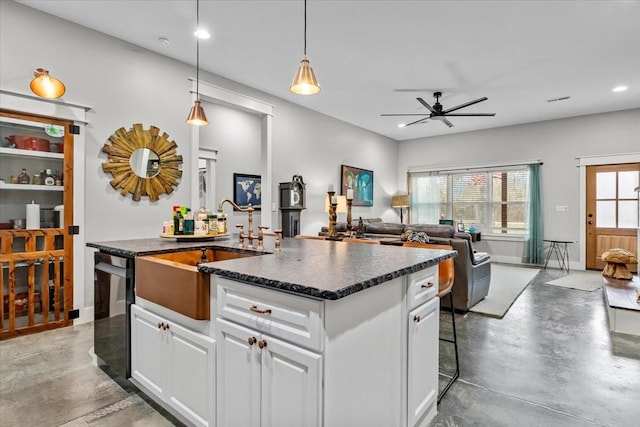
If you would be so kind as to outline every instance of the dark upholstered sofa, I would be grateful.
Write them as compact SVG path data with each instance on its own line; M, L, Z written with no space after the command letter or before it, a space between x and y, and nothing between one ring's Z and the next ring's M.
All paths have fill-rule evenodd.
M457 311L465 312L486 297L489 290L491 275L491 264L489 254L475 251L472 244L471 235L463 232L456 232L453 226L447 225L386 223L379 218L362 219L365 238L383 238L394 237L405 240L413 232L424 232L428 235L429 243L449 245L459 253L454 260L455 278L453 289L454 307ZM346 223L338 222L335 229L339 233L346 233ZM328 230L324 226L319 234L326 235ZM354 221L351 226L356 226L358 221Z

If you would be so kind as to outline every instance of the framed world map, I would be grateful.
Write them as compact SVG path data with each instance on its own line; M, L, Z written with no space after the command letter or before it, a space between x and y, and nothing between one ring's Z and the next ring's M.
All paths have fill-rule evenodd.
M234 196L234 203L240 207L245 208L250 204L256 210L261 210L261 176L248 174L234 173L233 176L233 182L234 188L233 192Z

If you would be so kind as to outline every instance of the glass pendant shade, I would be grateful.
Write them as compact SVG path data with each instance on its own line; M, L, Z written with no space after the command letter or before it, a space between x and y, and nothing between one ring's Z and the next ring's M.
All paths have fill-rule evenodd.
M321 90L313 70L310 65L308 60L305 56L301 61L301 63L297 70L292 83L290 87L290 91L296 94L305 95L316 94Z
M199 126L208 125L208 121L205 114L204 109L203 109L199 100L195 100L193 105L190 111L186 121L187 124Z
M48 70L39 68L34 71L34 79L31 81L30 86L32 92L41 97L51 99L59 98L65 93L66 89L65 85L61 81L50 76Z

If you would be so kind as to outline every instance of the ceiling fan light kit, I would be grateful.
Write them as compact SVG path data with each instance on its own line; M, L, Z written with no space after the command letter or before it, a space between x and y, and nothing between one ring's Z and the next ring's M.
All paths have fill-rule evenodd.
M294 78L290 87L290 91L295 94L304 95L309 95L319 93L321 89L319 85L314 72L310 65L307 55L307 1L305 0L304 3L304 56L295 74Z
M200 38L196 36L197 58L196 65L196 98L187 118L186 123L190 125L199 126L208 125L208 121L205 114L204 110L201 105L199 98L199 42ZM199 29L199 0L196 0L196 33Z
M416 98L420 104L424 106L430 113L389 114L381 114L381 116L423 116L422 118L406 124L401 127L424 123L429 119L441 121L449 127L453 127L453 124L446 118L451 116L460 117L484 117L495 116L495 113L451 113L458 110L487 100L488 98L484 97L473 100L445 110L438 100L442 95L442 93L438 91L432 95L437 99L433 107L421 98L420 97Z

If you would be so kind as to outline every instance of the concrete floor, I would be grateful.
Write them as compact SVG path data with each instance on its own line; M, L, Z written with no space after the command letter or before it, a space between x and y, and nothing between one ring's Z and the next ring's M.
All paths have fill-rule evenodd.
M561 276L557 270L542 271L517 300L502 320L471 313L456 316L461 360L461 374L439 406L439 413L430 426L635 426L640 418L640 337L609 333L601 288L590 292L545 285L545 281ZM123 388L98 369L92 366L89 351L93 344L92 324L86 324L0 342L0 426L97 426L170 426L178 423L164 417L131 388ZM451 345L444 342L441 346L443 370L452 368ZM443 334L448 333L449 317L441 316Z

